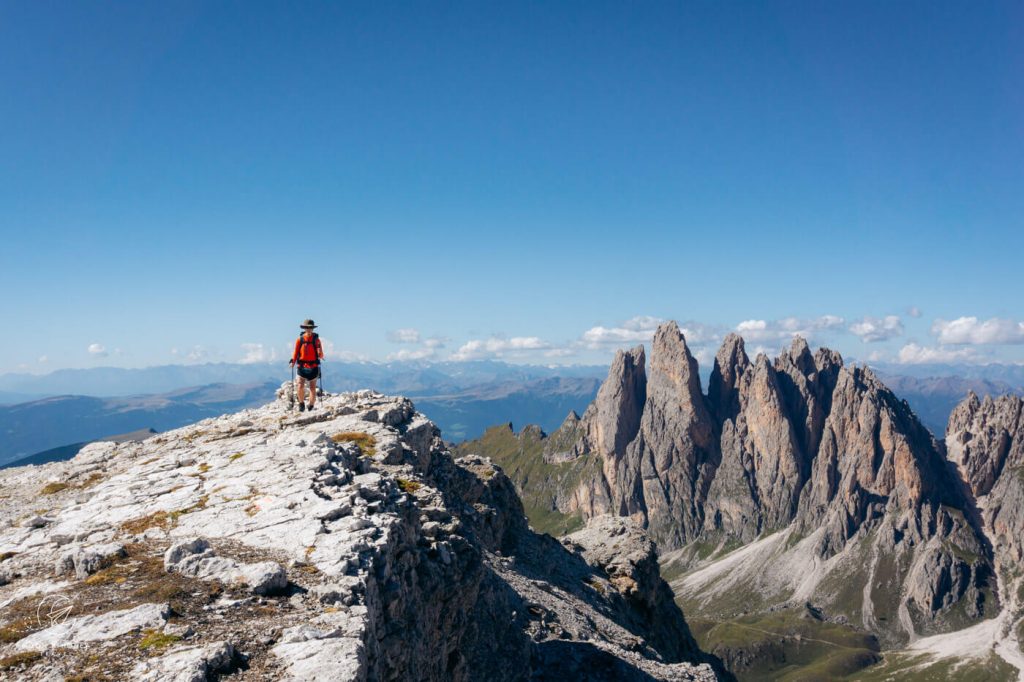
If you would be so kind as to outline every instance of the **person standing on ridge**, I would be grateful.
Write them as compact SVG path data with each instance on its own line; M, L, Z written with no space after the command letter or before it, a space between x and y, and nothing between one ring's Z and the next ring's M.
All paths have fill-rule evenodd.
M310 389L310 397L308 409L313 411L316 400L316 384L320 374L320 364L324 356L321 342L318 336L313 330L317 327L312 319L307 319L299 326L303 331L296 341L290 365L297 365L298 383L297 395L300 412L307 409L304 392L307 383Z

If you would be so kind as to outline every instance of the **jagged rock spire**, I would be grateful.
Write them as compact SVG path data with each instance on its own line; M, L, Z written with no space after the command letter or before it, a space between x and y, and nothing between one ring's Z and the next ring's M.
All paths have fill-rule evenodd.
M722 420L735 416L739 409L738 394L741 376L749 366L750 362L745 350L744 340L738 334L730 333L725 338L716 356L709 384L709 401L717 417Z
M697 361L692 355L676 322L667 322L658 327L652 344L651 367L647 387L647 398L638 436L630 446L618 471L620 508L622 513L646 518L651 533L658 540L674 546L697 537L703 518L703 504L718 457L712 419L701 390Z
M646 397L647 378L645 368L645 349L641 344L628 351L618 350L612 362L607 377L601 386L593 403L588 407L583 418L588 447L606 457L618 460L625 452L626 446L633 440L638 431Z

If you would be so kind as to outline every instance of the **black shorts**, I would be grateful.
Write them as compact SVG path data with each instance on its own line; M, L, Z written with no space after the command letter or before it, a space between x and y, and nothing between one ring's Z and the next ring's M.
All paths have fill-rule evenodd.
M297 372L299 377L308 381L317 379L319 375L319 366L307 366L297 365Z

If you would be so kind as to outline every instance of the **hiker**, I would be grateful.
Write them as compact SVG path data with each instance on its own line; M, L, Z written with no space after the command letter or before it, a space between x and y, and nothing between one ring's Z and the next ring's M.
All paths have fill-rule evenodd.
M304 397L304 390L307 383L310 389L310 397L308 409L312 411L315 407L316 395L316 384L320 374L320 363L324 356L322 347L318 334L312 331L318 326L311 319L307 319L299 326L303 331L296 341L292 358L289 364L296 365L298 377L298 402L300 411L305 411L307 407Z

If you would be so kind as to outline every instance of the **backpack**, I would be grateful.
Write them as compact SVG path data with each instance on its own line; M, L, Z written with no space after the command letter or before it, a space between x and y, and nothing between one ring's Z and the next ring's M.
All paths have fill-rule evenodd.
M318 352L320 345L318 334L314 333L312 334L312 338L307 340L304 333L299 336L299 348L297 356L297 362L303 364L308 364L319 365L320 361ZM304 348L307 345L312 345L313 347L314 360L303 360Z

